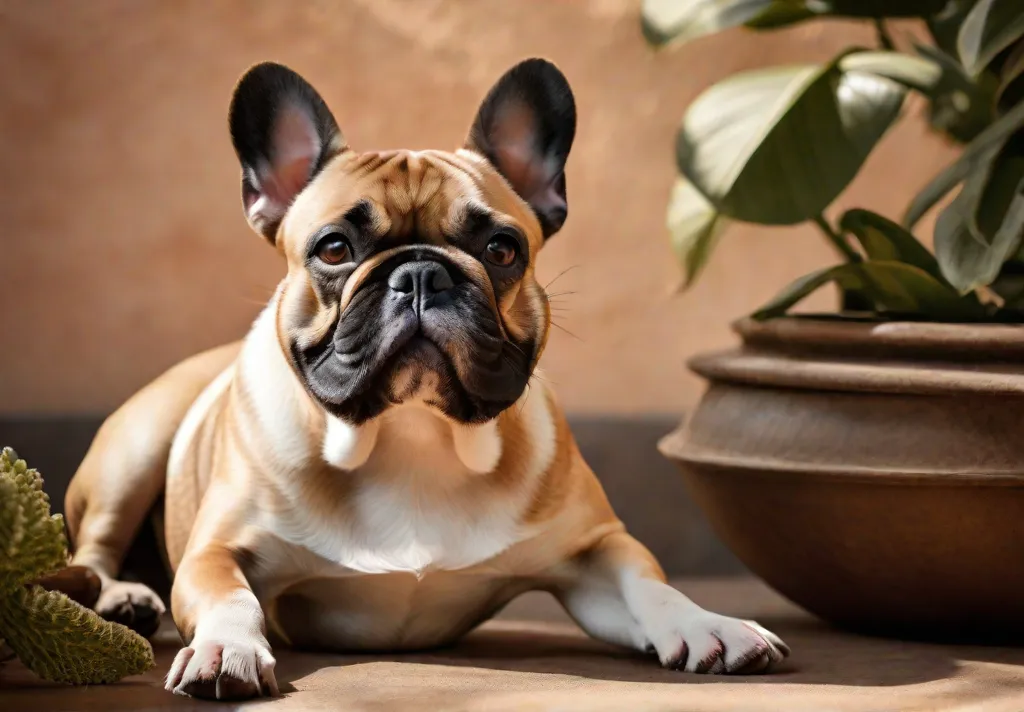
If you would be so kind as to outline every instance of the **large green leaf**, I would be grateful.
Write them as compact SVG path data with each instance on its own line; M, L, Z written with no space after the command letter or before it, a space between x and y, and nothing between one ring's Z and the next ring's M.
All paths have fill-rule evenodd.
M703 195L684 179L678 178L673 188L667 216L667 226L670 232L672 245L683 267L684 272L683 289L687 289L692 285L703 269L727 222L707 200Z
M992 61L1001 52L1024 35L1024 2L1020 0L979 0L967 15L960 28L957 41L958 54L963 65L971 75L978 76Z
M938 202L969 175L984 168L995 156L1001 144L1012 134L1024 125L1024 102L1015 106L975 138L964 150L957 160L932 179L918 194L911 203L903 219L903 224L908 227L912 227Z
M648 41L657 46L673 42L685 42L746 23L779 3L775 0L642 0L641 17L643 32Z
M836 282L844 289L860 291L874 300L878 313L894 316L924 318L936 321L975 321L985 317L984 308L972 297L963 298L954 290L919 268L900 262L886 261L855 262L824 269L798 279L752 316L757 320L783 316L790 308L825 284Z
M677 159L680 170L723 214L735 219L756 223L783 225L799 223L821 213L855 176L867 156L898 114L907 89L896 81L863 71L843 71L836 62L823 67L806 65L763 69L737 74L709 88L691 104L677 136Z
M851 233L857 238L870 261L898 261L917 267L941 282L946 283L936 259L910 232L887 218L867 210L859 209L850 209L840 218L840 229L845 233Z
M940 214L936 222L934 239L936 255L944 276L954 287L964 293L990 284L996 279L1004 262L1016 253L1021 244L1021 237L1024 230L1024 181L1018 184L990 244L982 244L972 232L971 225L976 196L981 196L987 177L984 173L971 176L959 195Z
M772 29L820 16L873 17L925 17L938 12L944 7L946 0L643 0L641 8L642 27L645 36L652 44L659 46L674 42L684 42L740 25L758 29Z

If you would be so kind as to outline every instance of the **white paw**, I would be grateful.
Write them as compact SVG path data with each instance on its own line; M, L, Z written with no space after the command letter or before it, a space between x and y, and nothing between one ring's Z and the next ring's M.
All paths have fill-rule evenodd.
M139 583L122 581L106 581L103 586L100 594L94 606L94 610L105 619L125 625L147 638L156 632L165 608L158 595L145 585Z
M654 581L643 581L634 591L636 610L645 636L664 667L696 673L723 674L754 674L764 672L787 657L791 650L778 636L752 621L745 621L705 611L669 585Z
M181 695L218 700L240 700L264 695L277 696L279 692L274 672L276 662L264 635L239 635L217 639L194 639L190 646L181 649L176 656L166 679L165 689Z
M754 674L766 671L789 655L789 648L780 638L752 621L744 621L707 612L697 616L689 616L665 627L649 636L663 667L697 673L722 674Z

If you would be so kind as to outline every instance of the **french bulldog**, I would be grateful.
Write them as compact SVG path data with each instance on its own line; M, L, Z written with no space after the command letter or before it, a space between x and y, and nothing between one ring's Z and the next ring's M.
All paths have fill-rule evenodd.
M547 294L534 277L538 254L567 218L565 165L576 130L575 100L565 77L551 62L530 58L507 71L484 98L461 150L360 152L350 147L321 96L295 72L274 62L254 66L238 82L229 111L230 134L241 166L242 203L249 224L282 255L287 272L244 340L189 358L140 390L104 423L70 486L65 505L75 564L93 570L102 582L95 610L151 633L165 606L149 588L117 579L124 554L154 502L164 497L164 546L174 577L170 606L184 644L165 679L168 691L205 698L234 699L278 693L272 645L347 651L421 649L454 642L526 590L549 590L587 633L601 640L655 654L664 667L700 673L762 673L789 653L785 643L757 623L710 613L667 584L661 566L618 520L594 474L581 457L555 397L536 371L550 328Z

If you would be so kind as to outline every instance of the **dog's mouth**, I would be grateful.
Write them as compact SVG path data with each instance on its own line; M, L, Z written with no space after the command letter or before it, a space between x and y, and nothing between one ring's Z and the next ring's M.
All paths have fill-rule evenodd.
M413 253L404 259L392 261L369 277L355 291L324 342L308 349L293 348L293 359L311 394L329 411L352 422L364 422L394 405L419 401L460 422L479 422L491 419L518 399L526 387L532 368L533 344L517 344L507 336L491 295L455 265Z
M391 375L387 391L388 400L395 406L417 399L428 405L439 407L442 403L436 402L446 386L450 387L450 381L459 379L452 362L439 346L421 333L412 338L392 356L391 361L381 370Z

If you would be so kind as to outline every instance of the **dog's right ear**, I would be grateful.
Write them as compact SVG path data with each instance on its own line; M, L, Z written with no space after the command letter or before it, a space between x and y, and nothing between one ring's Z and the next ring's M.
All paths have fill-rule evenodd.
M254 66L241 78L234 92L229 111L229 123L232 142L242 168L242 194L245 213L251 226L273 243L280 223L292 201L332 157L345 150L346 143L329 109L318 93L298 74L282 65L268 62Z

